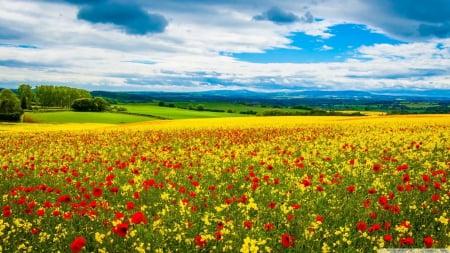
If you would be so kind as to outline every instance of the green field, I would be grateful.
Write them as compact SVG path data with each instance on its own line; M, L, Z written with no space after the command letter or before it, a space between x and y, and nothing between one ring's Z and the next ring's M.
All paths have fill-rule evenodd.
M249 116L244 114L232 113L228 113L203 111L199 111L168 107L163 107L155 105L143 104L125 104L120 106L127 109L129 113L135 113L154 116L169 119L177 119L200 118L209 118L232 117L238 117Z
M119 113L99 112L82 112L64 111L59 112L26 112L24 116L24 122L47 123L100 123L115 124L130 123L148 121L155 120L155 118L149 117L147 116L131 115Z

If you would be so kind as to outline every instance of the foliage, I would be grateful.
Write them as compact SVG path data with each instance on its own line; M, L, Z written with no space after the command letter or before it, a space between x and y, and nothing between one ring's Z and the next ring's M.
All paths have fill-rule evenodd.
M103 98L99 97L94 97L96 98L81 98L74 100L73 104L72 104L71 108L76 111L81 111L88 112L86 111L100 112L110 110L109 105Z
M21 100L21 105L22 109L31 109L32 105L36 103L36 95L31 86L26 84L20 84L18 88L19 99Z
M37 123L50 123L54 124L77 123L91 123L118 124L140 122L155 120L156 118L140 115L134 115L126 113L92 112L85 112L63 111L57 112L26 112L23 119L24 122Z
M36 89L37 96L39 103L43 106L71 108L72 105L75 100L81 98L91 98L89 91L81 89L62 86L43 85L41 86L37 86Z
M23 111L21 107L21 103L16 94L14 94L11 90L7 89L4 89L0 91L0 121L20 121Z
M71 252L170 252L376 252L381 248L445 248L450 246L448 169L450 117L408 117L341 118L333 117L281 117L276 119L261 117L179 121L136 124L132 126L91 130L78 130L0 133L0 190L2 197L0 226L1 252Z

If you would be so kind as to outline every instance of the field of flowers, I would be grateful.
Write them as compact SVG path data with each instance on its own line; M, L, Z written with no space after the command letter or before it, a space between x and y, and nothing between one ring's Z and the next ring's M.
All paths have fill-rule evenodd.
M362 117L361 118L311 117L242 118L197 120L161 121L95 128L79 127L57 132L59 126L16 130L10 126L0 130L0 191L1 197L0 252L293 252L375 252L381 248L450 248L450 189L448 180L450 167L450 116Z

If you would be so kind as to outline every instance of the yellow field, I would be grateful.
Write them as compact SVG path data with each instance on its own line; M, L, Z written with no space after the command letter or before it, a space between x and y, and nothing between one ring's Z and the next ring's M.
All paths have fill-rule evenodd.
M0 252L286 252L374 252L382 248L450 248L450 189L448 178L450 167L450 115L415 115L409 116L332 117L258 117L157 121L120 125L94 124L0 124L0 193L2 197L0 228Z

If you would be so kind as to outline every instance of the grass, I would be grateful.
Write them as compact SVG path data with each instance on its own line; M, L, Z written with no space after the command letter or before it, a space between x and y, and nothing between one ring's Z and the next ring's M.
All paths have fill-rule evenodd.
M126 104L121 106L127 109L129 113L135 113L148 115L170 119L178 119L201 118L213 118L232 117L236 117L249 116L247 115L232 113L213 112L205 111L199 111L168 107L161 107L156 105L140 104Z
M29 112L25 113L24 118L24 122L43 123L95 123L114 124L118 124L139 122L155 120L155 118L144 116L105 112L101 113L97 112L83 112L63 111L61 112Z

